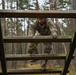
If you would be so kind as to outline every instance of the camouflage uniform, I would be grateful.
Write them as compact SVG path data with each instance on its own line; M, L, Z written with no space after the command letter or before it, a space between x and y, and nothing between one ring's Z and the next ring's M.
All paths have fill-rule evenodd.
M40 36L38 35L44 36L44 35L53 37L54 38L58 37L57 36L57 31L53 22L49 19L45 19L43 25L40 25L37 19L33 26L33 35L34 35L38 36L36 35ZM31 55L33 53L38 54L37 46L38 45L34 43L30 43L30 45L28 51ZM45 53L49 54L52 49L52 43L44 43L44 48L45 46L44 50L44 54ZM47 60L43 63L42 67L46 66ZM37 32L39 33L36 33Z

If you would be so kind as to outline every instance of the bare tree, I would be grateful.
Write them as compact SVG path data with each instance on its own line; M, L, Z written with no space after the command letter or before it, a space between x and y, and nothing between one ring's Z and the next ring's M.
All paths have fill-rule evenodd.
M39 7L38 0L36 0L36 10L39 10Z

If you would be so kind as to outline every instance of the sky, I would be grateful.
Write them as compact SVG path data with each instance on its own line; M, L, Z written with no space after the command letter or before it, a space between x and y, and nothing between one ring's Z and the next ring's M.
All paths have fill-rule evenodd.
M0 1L0 10L2 8L1 5L1 0Z
M40 5L44 4L45 0L38 0L38 1Z

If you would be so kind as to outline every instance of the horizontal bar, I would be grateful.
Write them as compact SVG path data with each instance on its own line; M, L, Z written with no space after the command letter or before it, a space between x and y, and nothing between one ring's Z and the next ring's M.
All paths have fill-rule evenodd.
M44 54L46 55L42 54L36 54L32 55L26 54L6 54L6 61L21 60L42 60L49 59L53 60L58 59L56 60L61 59L66 59L66 55L68 54ZM71 58L74 58L74 54L73 57Z
M62 72L62 68L57 68L53 69L47 69L44 71L41 69L31 69L25 70L27 69L23 70L18 70L14 69L12 70L8 70L7 73L9 75L22 74L42 74L55 73L61 73ZM2 74L0 71L0 75Z
M59 37L56 39L54 39L49 36L27 36L23 37L4 37L3 39L5 44L6 43L26 43L31 42L32 43L45 42L71 42L71 38L59 38Z
M5 17L11 18L15 17L16 18L23 18L21 17L26 18L24 17L28 18L26 17L31 18L44 17L45 18L76 18L76 10L66 10L62 11L58 10L0 10L0 15L3 19Z

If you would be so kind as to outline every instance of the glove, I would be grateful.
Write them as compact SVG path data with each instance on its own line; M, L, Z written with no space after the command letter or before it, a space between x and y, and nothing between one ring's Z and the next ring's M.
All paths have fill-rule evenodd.
M53 38L57 38L57 33L55 31L52 35Z

